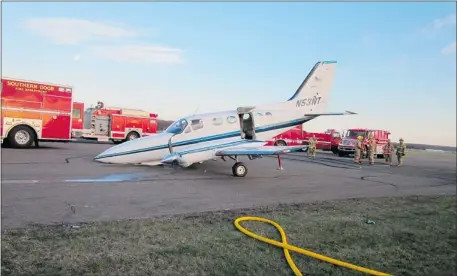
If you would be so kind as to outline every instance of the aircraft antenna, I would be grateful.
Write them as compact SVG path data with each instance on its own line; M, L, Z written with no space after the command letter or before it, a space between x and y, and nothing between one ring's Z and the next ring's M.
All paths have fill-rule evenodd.
M196 109L193 114L194 116L199 109L200 105L199 103Z

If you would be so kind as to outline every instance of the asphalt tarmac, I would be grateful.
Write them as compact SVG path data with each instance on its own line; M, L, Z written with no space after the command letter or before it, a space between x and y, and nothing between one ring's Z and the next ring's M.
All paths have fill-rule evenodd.
M340 158L330 153L318 152L315 161L308 158L305 153L296 153L282 156L284 170L277 170L277 159L269 157L254 160L242 159L248 166L249 172L245 178L234 178L231 174L232 161L208 161L185 169L179 168L112 165L92 162L93 157L112 145L84 143L40 143L41 147L23 150L2 148L2 203L2 227L21 227L31 224L72 224L89 221L147 217L162 215L248 207L273 204L353 198L416 195L456 194L456 155L447 153L409 152L403 167L391 167L384 164L382 159L377 159L375 165L364 164L360 166L353 163L351 158Z

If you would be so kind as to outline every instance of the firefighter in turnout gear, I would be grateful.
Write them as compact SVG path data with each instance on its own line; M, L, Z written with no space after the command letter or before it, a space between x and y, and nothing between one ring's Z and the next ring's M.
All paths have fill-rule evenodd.
M364 150L363 137L358 135L356 145L355 144L354 162L359 164L363 163L361 161L361 153L362 155Z
M383 154L385 158L386 163L388 163L391 167L392 163L392 156L394 149L395 149L393 144L392 144L390 139L388 139L388 141L386 145L384 146L383 150Z
M311 138L310 136L308 143L309 141L309 149L308 154L312 156L313 160L315 158L316 152L316 148L317 140L314 134Z
M370 166L374 164L374 154L376 150L377 143L372 134L369 136L368 145L368 154Z
M397 147L396 152L398 163L398 167L403 165L403 159L406 153L406 144L405 146L403 138L400 138L399 141L399 145Z

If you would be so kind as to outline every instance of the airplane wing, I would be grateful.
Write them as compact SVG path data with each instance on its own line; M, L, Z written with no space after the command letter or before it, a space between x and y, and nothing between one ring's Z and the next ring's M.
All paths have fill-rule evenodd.
M306 144L301 146L270 146L248 147L233 147L235 148L221 150L216 152L215 156L231 156L254 155L276 155L281 154L298 151L308 147Z
M336 112L320 113L306 113L305 116L324 116L341 115L352 115L357 114L357 113L350 111L346 111L344 112Z

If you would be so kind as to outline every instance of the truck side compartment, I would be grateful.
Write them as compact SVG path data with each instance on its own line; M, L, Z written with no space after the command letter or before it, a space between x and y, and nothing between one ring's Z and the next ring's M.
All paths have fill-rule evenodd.
M99 106L86 109L85 113L81 138L88 139L92 139L102 141L106 141L110 140L117 144L123 142L154 134L157 132L157 114L149 113L144 110L116 108L105 108L102 102L99 102Z
M1 138L7 142L12 146L18 148L26 148L31 146L35 142L36 146L39 141L69 141L71 137L72 86L36 82L7 78L2 78L1 109Z
M282 146L286 146L307 145L310 138L314 136L317 140L316 148L325 151L331 151L336 154L340 137L340 132L330 129L322 133L318 132L308 132L304 130L302 125L293 128L276 136L273 140L270 141L265 145L270 146L275 145ZM304 150L307 151L307 149Z

